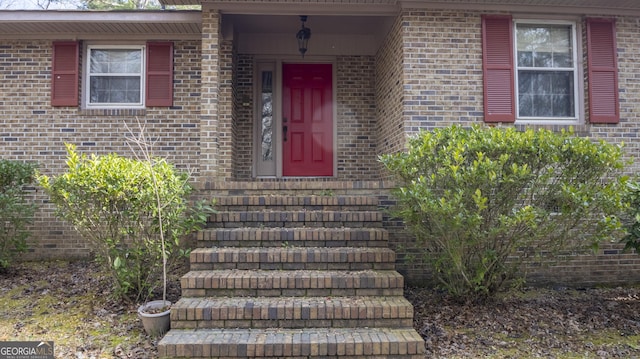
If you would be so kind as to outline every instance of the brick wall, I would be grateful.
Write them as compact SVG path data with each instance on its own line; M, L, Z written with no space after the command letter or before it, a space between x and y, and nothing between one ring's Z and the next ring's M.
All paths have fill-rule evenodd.
M375 103L375 84L374 80L375 62L373 58L368 56L342 56L337 59L336 69L337 75L337 90L335 95L337 102L337 153L338 175L339 179L361 180L366 179L372 180L378 178L376 150L377 145Z
M404 28L403 44L405 80L404 107L406 133L415 133L422 129L447 126L451 124L466 124L483 121L483 103L482 50L480 20L480 13L473 13L450 11L435 11L407 10L402 13Z
M247 180L252 178L253 172L252 165L254 152L253 148L255 139L254 114L253 108L254 104L254 56L243 54L239 54L238 57L236 77L237 97L237 116L236 120L239 134L236 139L234 151L236 152L234 178L238 179Z
M0 94L2 113L0 120L0 158L38 163L40 172L47 175L56 175L65 170L65 143L76 144L79 152L102 154L114 152L127 156L133 155L127 144L127 126L136 131L138 119L145 128L148 136L157 140L153 151L156 155L166 158L180 168L191 171L196 178L199 172L200 134L199 130L200 70L200 41L175 41L175 81L174 104L172 108L161 107L142 110L85 110L67 107L55 108L50 106L51 41L9 41L0 46L0 58L4 59L0 72L4 87ZM35 191L32 195L39 207L32 229L31 257L72 257L87 255L85 243L67 226L56 219L45 195L40 191Z
M414 10L407 9L401 13L403 49L394 51L404 53L404 81L401 95L395 94L396 98L403 98L403 118L406 131L409 135L423 129L429 129L457 124L466 125L483 122L481 13L462 11ZM640 43L638 19L633 17L618 17L617 22L617 42L618 50L621 123L613 125L585 125L572 126L579 135L605 140L612 143L625 143L625 157L636 162L627 168L628 174L635 174L639 168L638 156L640 143L637 139L640 125L637 115L640 111L640 103L636 100L640 95L640 82L637 75L640 71L640 64L635 60L640 50ZM617 283L640 280L640 255L621 253L621 246L614 243L605 243L597 255L588 254L572 255L531 264L526 269L532 282L543 283L551 282L580 285L591 285L599 283ZM383 111L389 111L391 101L385 101L384 92L393 93L389 88L392 79L378 78L378 115L380 139L385 139L389 116L382 115ZM391 237L392 245L398 252L400 259L412 251L412 237L401 231L397 223L389 223L394 232ZM377 58L378 74L387 72L392 66L388 65L389 53L395 42L389 41L397 36L393 31ZM428 274L423 267L409 263L402 263L399 268L410 280L417 281L428 278ZM566 129L570 126L547 125L517 125L518 128L532 127L556 130ZM584 114L588 113L586 73L584 77L585 85ZM399 147L380 146L382 152L387 149L395 150ZM585 45L581 57L586 58Z
M466 125L483 122L483 118L481 12L424 10L407 10L401 13L403 49L399 51L396 47L395 52L404 54L403 94L394 96L402 99L405 131L410 135L422 129L430 129L457 124ZM617 22L617 34L621 122L615 125L595 125L587 124L571 126L581 135L606 140L613 143L625 143L625 152L628 159L638 157L638 133L640 122L637 116L640 111L640 103L635 100L640 94L640 87L637 77L640 67L635 58L640 51L640 42L638 20L633 17L618 17ZM398 118L384 114L388 107L383 91L389 91L390 79L379 78L377 109L381 140L387 138L384 125L389 117ZM388 41L378 56L377 65L385 70L376 73L389 73L387 47L396 44ZM583 44L581 56L584 60L584 116L588 117L586 46ZM527 125L534 128L567 129L570 126L549 125ZM629 173L637 173L639 163L629 167ZM388 148L393 151L401 147L379 146L382 153ZM586 34L583 20L582 43ZM394 39L396 26L388 39ZM589 122L587 117L582 122Z
M0 47L0 76L4 85L0 97L2 112L0 119L0 157L37 162L44 174L57 174L64 170L64 142L76 143L81 153L130 153L126 144L124 122L135 128L137 118L145 125L149 134L157 140L156 152L181 168L192 171L196 182L251 178L253 151L253 109L245 103L253 104L253 56L236 53L232 41L223 40L219 30L220 15L215 9L203 8L203 33L201 41L175 41L175 99L173 108L151 108L144 110L87 111L74 108L54 108L49 105L51 43L47 41L5 41ZM480 12L405 9L398 14L386 38L375 56L339 56L335 59L337 79L338 180L348 181L386 179L386 175L376 160L376 155L403 150L406 136L421 130L453 124L481 123L483 119L482 73ZM617 21L621 118L621 123L616 125L575 125L578 133L617 143L625 142L627 159L635 159L640 152L637 140L640 86L640 64L635 60L640 50L639 21L633 17L619 17ZM33 197L41 206L34 225L34 238L41 238L40 242L32 242L32 257L64 257L87 255L86 247L70 228L54 218L52 209L41 192L33 192ZM619 254L619 245L605 248L598 256L576 258L574 269L583 277L591 275L605 281L640 266L640 260L633 256ZM394 231L393 244L401 256L411 249L411 237L400 231L401 223L387 218L387 226ZM423 269L406 264L400 268L411 277L419 277ZM550 278L554 271L541 269L538 279ZM638 172L637 162L628 168L630 173Z
M405 67L403 63L404 50L402 37L404 32L403 16L398 16L376 56L376 84L375 100L376 106L376 116L377 154L391 153L399 151L405 148L405 131L403 102L404 98Z
M218 134L219 132L219 120L218 116L219 108L219 90L218 86L211 86L210 84L218 84L220 79L220 39L221 41L220 26L221 16L217 10L209 8L205 6L202 10L202 37L201 46L202 50L201 61L201 72L202 84L209 84L202 88L200 123L200 137L204 140L200 143L201 159L201 174L203 178L207 180L216 177L219 171L219 152L220 146Z
M217 161L218 165L215 176L219 178L231 178L233 175L234 151L234 142L238 134L235 118L235 109L233 71L234 66L233 61L233 43L229 40L223 40L222 37L219 41L219 76L217 84L219 89L218 117L218 126L216 136L218 140L217 155ZM210 82L209 84L216 84L216 82ZM203 138L203 142L209 139Z

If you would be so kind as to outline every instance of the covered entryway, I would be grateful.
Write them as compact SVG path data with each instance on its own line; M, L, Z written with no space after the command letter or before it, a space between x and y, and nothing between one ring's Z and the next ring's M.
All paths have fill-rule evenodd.
M300 13L257 15L253 13L243 14L241 9L222 10L221 23L221 51L230 55L221 57L221 68L226 69L220 78L221 96L218 100L220 104L233 102L233 107L221 107L218 126L229 126L227 131L219 133L220 140L216 145L225 162L219 162L231 176L223 176L235 180L306 179L367 180L380 178L377 148L376 97L376 53L396 17L378 14L362 16L330 14L307 13L306 27L311 28L311 37L304 57L299 51L295 33L301 29Z

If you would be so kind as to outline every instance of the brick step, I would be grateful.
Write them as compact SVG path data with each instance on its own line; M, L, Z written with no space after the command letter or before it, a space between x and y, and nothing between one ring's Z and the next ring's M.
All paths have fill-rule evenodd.
M413 323L413 306L403 297L390 297L263 297L253 298L240 297L208 298L183 298L173 305L171 311L172 329L218 328L297 328L326 327L341 328L351 327L358 328L368 327L411 328Z
M305 196L299 195L283 196L279 195L271 196L264 196L256 195L254 196L223 196L214 198L215 202L217 208L221 208L227 211L244 211L265 209L276 210L341 210L379 210L379 201L376 197L360 196Z
M205 329L197 330L185 329L169 331L158 344L158 353L160 357L191 358L265 358L311 358L315 357L351 359L359 358L388 359L424 359L424 342L414 329L364 328L322 328L288 329L273 328L275 329Z
M240 248L226 247L224 248L199 248L192 251L190 255L190 262L191 270L232 269L261 269L284 270L294 270L298 269L309 270L395 270L395 252L387 248L345 247L330 248L308 247L244 247Z
M402 296L404 282L402 276L395 271L349 271L281 270L209 270L205 271L190 271L181 278L182 297L245 296L326 296Z
M304 210L298 211L279 211L256 211L234 212L219 212L211 215L208 220L208 227L238 228L243 227L268 227L272 228L279 227L328 227L332 228L341 227L381 227L383 216L381 212L377 211L308 211Z
M295 178L263 179L248 181L231 181L227 179L219 180L211 178L206 180L205 187L200 191L204 193L209 193L211 197L221 196L256 195L260 196L275 195L312 195L324 197L341 196L339 195L351 196L358 195L369 196L375 194L384 195L388 195L389 189L393 188L397 186L395 182L378 180L366 181L324 179L318 180L310 178Z
M252 247L281 247L285 245L319 247L345 247L349 246L358 247L362 246L371 247L387 247L388 232L382 228L303 228L265 228L254 227L250 228L208 229L199 232L197 237L199 247L247 246Z

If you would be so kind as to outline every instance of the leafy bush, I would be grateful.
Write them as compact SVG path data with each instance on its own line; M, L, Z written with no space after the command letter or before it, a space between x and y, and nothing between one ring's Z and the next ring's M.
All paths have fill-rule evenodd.
M186 173L179 172L165 160L154 158L148 161L127 158L114 154L90 157L77 154L74 145L67 145L68 157L67 161L68 171L55 178L40 176L38 180L56 206L58 216L72 224L81 235L88 240L97 257L106 266L114 281L114 289L117 296L138 301L146 299L161 282L163 271L163 249L170 264L189 253L182 248L181 241L184 235L201 228L206 220L205 208L201 205L190 208L188 198L192 190Z
M624 207L623 189L626 178L618 173L623 169L622 148L603 142L595 143L586 138L575 137L569 132L554 133L546 130L517 131L513 128L487 128L475 126L469 129L453 126L419 134L410 140L407 152L381 156L381 162L400 180L400 187L394 193L398 200L398 206L394 213L404 220L416 237L420 255L418 259L430 265L437 280L452 296L467 300L477 300L494 294L505 287L508 280L516 278L521 262L528 257L561 249L595 247L602 239L609 239L622 226L617 216Z
M31 184L34 179L35 171L35 165L33 164L9 160L0 160L0 270L4 270L9 267L16 254L27 251L27 245L26 240L30 234L26 227L32 221L35 208L35 204L28 202L25 198L26 193L25 186Z
M622 241L625 245L625 250L629 250L633 249L636 253L640 254L640 182L636 180L627 182L627 191L629 206L629 217L625 224L626 234L622 239Z

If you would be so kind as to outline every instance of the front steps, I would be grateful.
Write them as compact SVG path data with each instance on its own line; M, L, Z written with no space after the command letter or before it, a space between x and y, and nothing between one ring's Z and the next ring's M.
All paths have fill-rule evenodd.
M161 357L191 358L424 358L424 341L412 327L413 307L403 296L403 277L395 271L395 253L386 247L388 233L382 227L382 214L378 209L378 199L374 196L340 194L320 196L306 193L289 193L269 195L251 194L227 195L217 198L218 213L210 218L210 227L198 235L199 247L191 253L191 271L181 279L182 297L171 309L172 330L160 341L158 348Z

